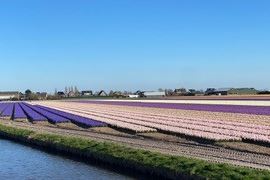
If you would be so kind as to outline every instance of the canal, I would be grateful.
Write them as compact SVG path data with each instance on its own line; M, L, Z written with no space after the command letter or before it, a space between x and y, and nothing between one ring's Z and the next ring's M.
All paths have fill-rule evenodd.
M12 179L16 180L29 179L33 180L36 179L41 180L46 179L55 180L53 179L78 180L90 179L101 180L111 180L132 179L128 177L99 167L90 165L80 162L64 157L41 151L30 147L15 143L11 141L5 140L0 139L0 175L1 179Z

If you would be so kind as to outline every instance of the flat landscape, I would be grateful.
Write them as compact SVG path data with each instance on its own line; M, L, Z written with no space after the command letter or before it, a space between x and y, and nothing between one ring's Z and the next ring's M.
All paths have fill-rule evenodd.
M268 101L237 101L236 104L229 101L224 105L221 100L216 105L211 101L201 101L190 103L185 103L166 100L153 100L149 101L145 100L132 101L126 100L73 100L71 101L43 101L21 102L12 103L8 102L0 103L1 123L13 127L21 127L36 131L41 131L56 134L71 136L76 136L99 141L114 142L135 148L154 151L166 154L189 157L206 160L210 162L224 163L260 169L266 169L270 170L270 106L267 106Z

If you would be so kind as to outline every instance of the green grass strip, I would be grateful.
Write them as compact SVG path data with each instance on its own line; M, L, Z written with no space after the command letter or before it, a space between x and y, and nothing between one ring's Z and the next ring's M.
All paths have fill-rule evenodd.
M0 132L1 136L14 137L18 139L26 139L32 142L40 142L48 145L51 147L60 147L68 151L79 152L80 155L87 155L99 157L98 159L109 159L118 163L122 163L123 166L132 164L135 166L139 166L152 171L153 175L156 172L160 172L169 174L176 178L179 175L184 175L201 177L205 179L248 179L252 180L257 179L270 179L270 171L264 170L259 170L219 163L213 163L201 160L177 156L166 155L159 153L131 148L121 145L115 143L101 142L94 141L81 138L41 133L37 133L33 131L5 126L0 124Z

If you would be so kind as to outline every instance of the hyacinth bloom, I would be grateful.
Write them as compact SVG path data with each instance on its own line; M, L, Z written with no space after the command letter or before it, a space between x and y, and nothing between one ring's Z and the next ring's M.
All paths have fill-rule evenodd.
M42 106L36 106L39 108L49 112L65 118L68 119L73 122L76 123L87 126L92 127L106 126L106 124L99 121L97 121L87 118L80 116L75 115L70 113L68 113L61 111L46 107Z
M169 103L157 103L137 102L132 102L128 101L124 102L125 101L116 102L118 101L79 101L77 102L83 103L104 104L112 105L127 106L142 107L159 108L176 109L189 110L204 111L217 112L238 113L246 114L265 115L270 115L270 107L268 106L254 106L234 105L223 105L203 104L189 104Z
M65 112L58 110L42 106L34 106L28 103L21 102L19 103L0 103L0 112L1 116L12 120L23 119L27 120L27 119L32 122L49 121L56 124L59 123L66 123L71 122L75 124L81 125L89 127L96 127L107 126L107 124L103 122L84 117L70 113Z
M47 118L35 111L31 108L23 103L20 103L20 105L24 111L27 115L29 119L29 120L34 121L47 121Z
M214 140L241 140L246 139L255 141L270 142L270 121L269 123L270 116L266 116L245 114L216 112L187 110L179 110L164 108L160 109L152 108L144 108L140 107L136 108L127 105L121 106L109 105L102 103L89 103L67 102L44 102L42 103L38 103L46 106L72 113L76 113L79 115L97 119L101 121L117 127L125 128L129 130L134 130L134 127L142 126L136 131L141 132L147 132L155 130L165 132L197 137Z
M15 103L14 106L14 110L13 117L14 121L16 119L27 119L27 116L19 104L20 103Z
M270 143L270 116L244 113L234 113L214 112L210 110L205 111L199 110L193 110L149 107L145 108L145 105L140 106L137 102L131 106L127 105L111 104L104 103L106 101L101 101L102 103L90 103L51 101L47 101L43 102L35 102L34 104L24 103L0 103L1 116L16 119L25 119L27 118L32 121L49 121L53 123L57 123L70 122L78 125L82 125L90 127L97 127L109 125L116 128L120 128L139 133L144 132L154 132L158 131L212 140L223 141L231 141L250 140ZM247 108L255 108L252 106L247 106ZM209 108L209 105L201 105ZM191 105L184 105L187 107L191 107ZM162 104L157 107L163 106Z

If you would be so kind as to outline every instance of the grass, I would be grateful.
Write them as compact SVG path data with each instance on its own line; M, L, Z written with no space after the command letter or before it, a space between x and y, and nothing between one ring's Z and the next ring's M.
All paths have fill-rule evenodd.
M33 144L43 144L43 146L49 146L54 149L74 153L83 157L93 157L97 160L121 167L134 169L138 172L171 178L188 177L207 179L270 179L270 171L264 170L259 170L242 167L231 166L233 165L211 163L206 161L176 156L166 155L149 151L130 148L125 146L113 143L103 142L99 142L76 137L70 137L36 132L24 129L10 127L0 124L0 136L20 140L24 140Z

